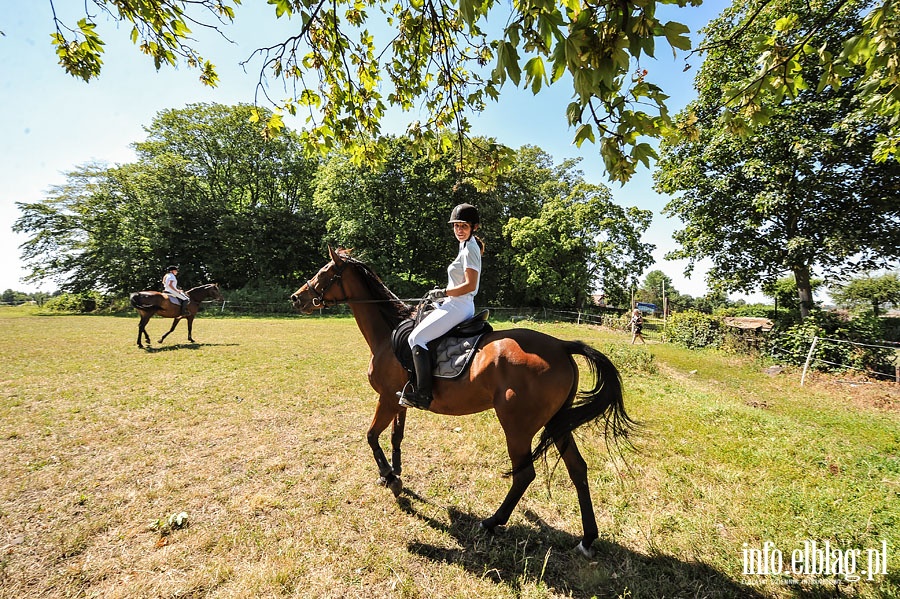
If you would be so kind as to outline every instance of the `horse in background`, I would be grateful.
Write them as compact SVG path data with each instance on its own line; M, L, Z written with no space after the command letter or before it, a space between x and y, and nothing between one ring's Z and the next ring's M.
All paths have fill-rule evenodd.
M192 329L193 321L200 309L201 302L209 300L224 300L217 284L207 284L190 289L186 293L190 299L185 315L181 313L181 306L171 301L168 294L156 291L144 291L132 293L130 297L130 303L139 313L141 317L138 330L137 346L143 349L142 334L149 347L150 339L145 327L148 321L154 316L175 319L169 331L160 338L158 343L162 343L168 335L174 331L179 322L183 319L187 321L189 342L196 343L192 336Z

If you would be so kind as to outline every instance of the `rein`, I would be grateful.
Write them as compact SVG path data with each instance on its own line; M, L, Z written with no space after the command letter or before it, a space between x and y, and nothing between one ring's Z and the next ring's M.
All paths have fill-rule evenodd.
M421 303L425 301L425 298L352 299L348 295L344 287L342 277L343 272L349 263L345 261L321 291L317 289L310 279L306 280L307 287L316 295L312 299L312 303L315 308L329 307L343 303L348 304L361 304L392 303L396 301L414 303ZM336 282L340 283L340 288L344 295L343 299L326 300L325 295Z

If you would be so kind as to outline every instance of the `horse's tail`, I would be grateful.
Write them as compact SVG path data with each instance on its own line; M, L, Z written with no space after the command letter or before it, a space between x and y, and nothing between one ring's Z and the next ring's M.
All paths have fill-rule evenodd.
M135 292L130 294L130 303L133 308L140 310L157 310L161 308L155 304L149 303L141 303L141 296L140 292Z
M544 455L550 447L560 440L564 439L578 427L602 418L604 431L608 448L611 444L617 447L621 441L627 442L629 435L638 424L627 415L624 405L621 377L615 365L601 352L580 341L565 342L569 356L579 355L585 358L595 378L593 389L578 392L577 387L573 389L570 397L559 411L546 424L532 453L531 458L532 463ZM573 367L577 369L577 365L573 359Z

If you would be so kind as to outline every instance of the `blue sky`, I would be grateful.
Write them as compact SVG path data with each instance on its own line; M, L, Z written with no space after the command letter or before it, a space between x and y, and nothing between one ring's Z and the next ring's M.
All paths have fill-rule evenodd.
M19 214L14 202L38 202L52 186L64 183L66 171L94 160L112 165L135 160L130 144L145 139L144 128L158 111L197 102L253 102L260 64L250 64L245 71L239 66L256 48L282 41L297 24L274 19L274 8L250 0L238 9L235 25L226 31L233 44L207 32L196 31L202 54L217 65L221 82L217 88L204 87L197 79L197 72L187 68L155 70L151 61L129 42L130 28L100 18L97 30L107 44L101 78L87 83L66 74L58 64L50 40L53 24L49 2L3 2L0 11L0 88L2 159L0 163L0 247L0 289L53 291L55 284L31 285L20 280L27 274L21 267L19 246L26 239L10 231ZM681 224L659 214L668 199L652 191L652 172L643 168L624 186L607 182L597 147L587 142L577 149L571 142L574 131L568 128L564 112L572 91L561 82L535 96L529 91L504 87L500 102L472 118L475 134L492 136L514 148L528 143L543 148L558 162L573 157L583 158L580 167L589 181L608 185L618 203L653 210L655 219L644 240L657 245L655 266L672 278L676 290L699 297L706 292L702 263L689 280L682 275L684 263L665 261L663 255L675 247L670 235ZM692 77L700 61L692 59L694 69L683 73L684 56L674 57L664 43L657 43L657 59L642 62L650 80L661 85L670 96L669 107L674 113L693 98ZM686 23L694 32L727 5L723 0L711 0L699 8L667 9L666 18ZM416 115L401 115L387 123L386 133L401 133ZM82 10L85 3L56 2L57 10ZM84 14L64 13L72 24ZM288 127L300 129L303 122L286 120ZM286 95L275 89L271 95L278 100Z

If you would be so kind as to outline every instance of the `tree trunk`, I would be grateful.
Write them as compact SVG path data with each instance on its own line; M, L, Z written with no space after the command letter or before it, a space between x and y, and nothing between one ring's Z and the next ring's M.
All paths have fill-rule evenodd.
M801 320L805 320L809 316L811 308L813 307L813 299L810 278L809 266L800 266L794 267L793 271L798 292Z

